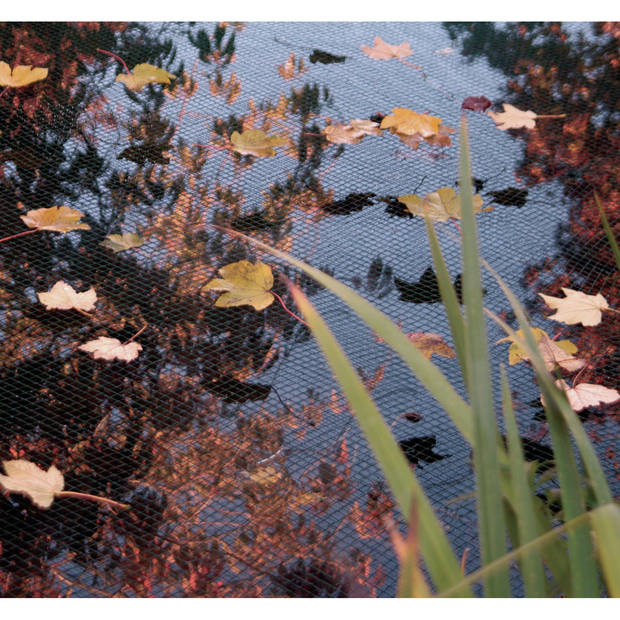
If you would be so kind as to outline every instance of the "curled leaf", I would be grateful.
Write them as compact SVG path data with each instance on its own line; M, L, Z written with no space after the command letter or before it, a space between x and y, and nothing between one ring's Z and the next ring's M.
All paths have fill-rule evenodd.
M123 344L117 339L103 336L88 342L78 347L78 349L93 354L94 359L102 359L108 361L118 360L128 362L132 361L137 358L143 346L136 342L131 342Z
M66 206L54 207L37 209L28 211L25 216L20 216L23 222L30 228L64 233L79 229L90 230L90 225L78 221L83 217L83 213L78 210Z
M465 98L462 103L461 106L462 109L470 110L478 112L482 112L486 111L490 106L491 108L492 103L489 99L483 96L471 96Z
M364 53L371 58L376 59L406 58L413 54L409 42L405 41L399 45L391 45L382 40L380 36L376 36L373 43L373 47L362 45L361 48Z
M145 243L145 239L139 235L134 233L123 233L121 234L114 234L108 235L104 241L100 244L116 253L141 246Z
M0 485L8 491L20 493L29 497L36 506L45 509L50 507L56 494L62 492L64 485L64 479L62 473L53 465L46 471L40 468L35 464L23 459L2 461L6 475L0 475Z
M411 332L404 335L429 359L434 354L449 358L453 358L457 355L452 348L447 344L439 334L433 333L415 332Z
M88 290L82 293L78 293L67 283L61 280L56 283L48 293L37 293L40 302L45 305L47 310L64 310L75 309L88 312L94 309L97 298L95 290L92 287Z
M348 124L341 124L329 125L325 127L324 132L326 139L332 143L341 144L352 144L360 142L365 135L381 135L379 124L368 120L358 119L354 119Z
M398 201L406 205L411 214L422 217L428 216L433 221L446 221L451 218L455 218L460 219L461 216L459 196L452 187L442 187L435 191L428 194L423 198L416 195L408 195L398 196ZM482 211L491 211L492 207L487 207L483 209L483 201L480 194L476 194L473 198L473 205L474 213L478 213Z
M116 82L122 82L130 90L136 92L140 91L144 86L150 83L158 83L169 84L171 79L176 78L173 74L163 69L147 63L142 63L135 66L132 72L128 74L124 73L120 74L116 77Z
M219 269L219 274L223 277L211 280L206 286L208 290L227 291L214 302L217 307L228 307L244 305L251 305L257 310L261 310L273 303L274 297L270 292L274 282L271 267L261 262L254 264L246 260L226 265Z
M241 134L235 130L231 135L230 139L233 146L233 150L242 155L252 155L258 157L272 157L277 154L273 147L286 145L286 141L282 138L277 136L268 136L263 131L253 129L242 132Z
M16 66L11 70L10 66L5 62L0 62L0 86L16 88L22 87L46 78L48 74L48 68L34 68L30 65L20 65Z
M596 295L588 295L580 291L573 290L568 288L561 288L565 295L565 298L560 298L539 294L548 306L557 312L547 318L567 324L575 324L580 323L584 326L591 326L598 325L602 319L602 311L609 308L607 301L600 293Z
M503 103L504 112L500 113L496 113L488 110L487 114L495 121L497 128L502 130L526 128L531 129L535 128L535 121L537 114L531 111L523 111L509 104Z

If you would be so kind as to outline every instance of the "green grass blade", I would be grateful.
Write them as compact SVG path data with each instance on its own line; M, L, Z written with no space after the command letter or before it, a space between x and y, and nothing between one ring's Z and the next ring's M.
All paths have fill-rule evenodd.
M519 544L522 545L536 538L542 533L538 527L532 493L524 467L525 461L512 403L510 389L505 369L502 364L501 371L503 411L506 431L512 485L515 493L515 502L519 510L515 510L519 535ZM526 597L544 597L546 593L545 583L546 579L540 555L536 549L521 561L521 567Z
M596 545L598 551L604 579L607 586L609 595L615 598L620 597L620 509L618 505L609 504L600 509L589 513L597 541Z
M291 292L296 303L309 325L345 395L358 422L380 466L405 518L409 521L411 517L411 508L414 502L418 513L420 547L426 565L437 588L441 589L451 586L462 579L459 563L442 528L425 494L385 421L352 365L323 320L300 289L291 285ZM467 589L461 589L459 595L467 595Z
M548 545L555 540L557 536L565 532L570 532L582 527L589 520L593 520L598 515L605 511L609 511L610 507L616 507L612 504L598 507L591 511L564 523L548 532L512 551L500 558L478 570L466 576L460 583L446 591L440 592L437 596L444 597L453 596L453 592L464 585L471 586L478 582L488 575L501 568L506 568L516 561L525 557L537 549L540 552Z
M616 263L619 274L620 272L620 251L619 247L605 213L597 193L595 191L594 195L595 201L600 215L601 221L603 227L612 250Z
M564 517L569 520L577 517L585 511L585 505L581 478L573 455L569 433L556 403L566 399L553 384L541 358L537 346L532 347L528 341L536 342L526 320L521 327L526 337L527 342L517 338L519 344L525 348L536 368L539 383L546 403L545 410L549 427L561 491ZM571 570L573 597L598 597L597 572L587 524L570 531L568 535L568 558ZM517 334L492 313L486 312L513 337ZM542 372L538 372L536 357L540 358Z
M507 549L497 446L498 433L494 406L486 327L483 307L476 225L474 213L466 122L464 116L461 122L459 168L459 179L462 229L463 275L463 294L466 311L465 351L466 357L467 383L471 406L474 412L474 459L477 489L477 505L482 564L488 564L505 554ZM485 579L485 593L491 597L510 597L510 587L508 571L500 568Z
M445 308L447 317L450 327L454 345L461 368L462 375L465 381L467 376L466 367L465 330L465 324L455 290L450 278L437 237L435 230L432 223L428 217L425 218L428 238L443 304Z
M405 337L399 327L386 315L352 289L330 276L306 263L268 245L238 232L216 226L212 227L244 240L301 270L336 295L355 311L358 317L364 322L378 335L399 355L429 392L445 410L466 440L471 443L473 439L473 419L471 407L462 399L439 369Z

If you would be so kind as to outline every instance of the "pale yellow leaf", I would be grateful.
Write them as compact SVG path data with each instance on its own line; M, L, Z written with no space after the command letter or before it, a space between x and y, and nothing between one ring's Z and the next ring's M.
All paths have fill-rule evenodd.
M593 326L599 324L602 319L602 315L601 311L609 307L607 301L600 293L596 295L588 295L582 292L566 288L562 288L566 298L560 298L539 294L550 308L558 311L547 318L568 324L575 324L580 323L584 326Z
M381 131L378 124L368 120L358 119L354 119L348 124L333 124L325 126L324 133L327 140L333 143L340 144L352 144L357 143L366 135L381 135Z
M23 222L30 228L64 233L79 229L90 230L90 225L78 221L83 217L83 213L76 209L65 206L36 209L28 211L25 216L20 216Z
M620 394L617 390L608 388L597 384L582 383L571 388L564 380L559 380L555 382L558 387L564 391L572 408L577 412L589 407L597 407L601 404L615 402L620 399ZM541 401L544 405L544 400L541 395Z
M227 291L217 299L215 305L219 307L227 307L243 305L251 305L257 310L261 310L273 303L274 297L270 292L274 282L271 268L267 265L260 262L253 264L245 259L238 262L229 264L219 269L219 274L223 277L211 280L205 288L214 291Z
M373 47L362 45L361 48L364 53L371 58L376 59L382 59L405 58L411 56L413 52L412 51L409 42L405 41L399 45L392 45L385 42L378 36L376 36L373 43Z
M509 104L503 103L504 112L497 113L490 110L486 112L495 122L497 127L502 130L524 128L533 129L535 126L535 121L537 114L531 111L523 111Z
M427 216L433 221L446 221L451 218L461 218L459 197L453 188L449 187L442 187L435 191L428 194L423 198L416 195L407 195L399 196L398 200L407 206L408 210L414 215L421 217ZM476 194L473 198L474 213L492 210L491 206L483 209L483 201L480 194Z
M47 310L63 310L76 309L88 312L94 309L97 298L95 290L92 287L83 293L78 293L67 283L61 280L56 283L48 293L37 293L40 302L45 305Z
M121 234L114 234L108 235L104 241L100 244L116 253L141 246L145 243L145 239L139 235L134 233L123 233Z
M88 342L78 347L79 350L93 354L94 359L102 359L108 361L118 360L122 361L129 362L137 358L143 346L136 342L131 342L123 344L117 339L103 336Z
M15 66L12 71L10 67L6 62L0 62L0 86L16 88L26 86L34 82L42 80L46 78L48 74L48 68L32 68L31 65L21 65Z
M127 88L135 92L139 91L146 85L150 83L158 83L169 84L171 79L176 78L173 74L163 69L147 63L142 63L135 66L130 74L125 73L119 74L116 78L116 82L123 82Z
M233 150L242 155L252 155L258 157L272 157L276 155L276 151L273 147L286 145L286 140L278 136L269 136L260 130L252 129L241 133L234 131L231 136L230 139L233 146Z
M64 486L64 479L62 473L53 465L46 471L40 468L35 464L23 459L16 460L2 461L6 475L0 475L0 485L8 491L20 493L29 497L37 507L48 509L53 501L56 493L60 493Z

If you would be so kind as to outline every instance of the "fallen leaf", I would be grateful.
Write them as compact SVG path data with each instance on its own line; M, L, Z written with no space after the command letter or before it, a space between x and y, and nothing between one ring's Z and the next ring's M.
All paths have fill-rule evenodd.
M233 145L233 150L242 155L252 155L258 157L272 157L277 154L273 147L278 146L282 146L287 143L283 138L276 136L267 136L263 131L252 129L241 133L234 131L229 139Z
M602 403L613 403L620 399L620 393L614 389L610 389L598 384L581 383L574 387L570 388L564 380L559 380L555 382L558 387L564 391L572 408L576 411L580 411L589 407L597 407ZM541 395L541 401L544 405L544 400Z
M270 465L262 467L248 474L251 481L261 486L270 486L280 481L282 477L282 472Z
M490 100L483 96L471 96L464 99L461 106L462 109L470 110L478 112L483 112L487 110L493 104Z
M346 61L347 56L340 56L329 53L322 50L314 49L309 57L309 61L314 64L318 63L325 64L342 63Z
M445 47L447 48L442 48L434 51L436 52L433 52L438 55L448 55L453 53L456 51L455 49L450 47Z
M64 479L62 473L53 465L46 471L40 468L35 464L23 459L2 461L6 475L0 475L0 485L8 491L20 493L29 497L36 506L45 509L50 507L54 499L56 493L60 493L64 487Z
M557 365L570 372L578 370L585 365L585 361L577 358L571 355L579 350L570 340L553 341L544 330L537 328L531 328L533 332L546 368L551 371ZM513 341L511 337L505 337L496 342L501 342L512 341L509 351L509 364L513 365L523 361L529 361L530 359L527 353L518 343ZM517 336L524 339L522 330L517 330Z
M327 125L323 130L327 140L333 143L340 144L352 144L359 143L365 135L382 135L379 125L369 120L361 119L354 119L348 124L341 124Z
M411 56L413 53L408 42L406 41L397 46L398 45L391 45L382 40L379 36L375 36L373 48L362 44L361 48L364 53L371 58L376 59L380 59L405 58Z
M412 342L429 360L433 354L435 354L449 358L454 358L456 354L452 348L447 344L439 334L419 332L411 332L405 334L409 341Z
M588 295L582 292L566 288L562 288L566 298L558 298L538 293L548 306L558 312L546 318L570 325L580 323L584 326L591 326L598 325L602 319L602 311L609 308L607 301L600 293L596 295Z
M84 215L80 211L66 206L54 207L37 209L28 211L25 216L20 216L23 222L30 228L64 233L79 229L90 230L89 224L78 222Z
M88 312L94 309L97 298L95 290L92 287L83 293L78 293L67 283L61 280L56 283L47 293L37 293L40 302L45 305L47 310L64 310L75 309Z
M500 113L496 113L488 110L487 113L495 122L497 127L502 130L525 128L531 129L535 127L535 121L537 114L531 111L523 111L509 104L503 103L504 112Z
M16 66L11 70L10 66L5 62L0 62L0 86L19 88L44 79L48 76L48 68L34 68L30 65L20 65Z
M391 115L385 116L381 122L380 129L392 129L400 134L409 135L419 134L423 137L427 137L437 133L441 124L441 118L429 115L416 113L415 111L405 108L394 108Z
M130 90L136 92L140 91L144 86L150 83L156 83L169 84L171 79L176 78L173 74L163 69L147 63L142 63L135 66L130 74L125 73L119 74L116 78L116 82L122 82Z
M116 253L141 246L147 241L139 235L134 233L123 233L121 234L114 234L108 235L104 241L99 244Z
M79 350L93 354L94 359L101 359L109 361L118 360L129 362L137 358L143 346L136 342L131 342L123 344L117 339L103 336L88 342L78 347Z
M205 288L214 291L227 291L214 302L217 307L228 307L244 305L250 305L257 310L261 310L273 303L274 297L270 291L274 282L271 267L261 262L254 264L246 260L237 262L226 265L219 269L219 274L223 277L211 280Z
M423 417L421 414L414 412L405 412L407 413L403 413L401 417L402 417L408 421L413 423L417 423L423 419Z
M428 194L423 198L416 195L408 195L398 196L398 201L406 205L410 212L414 215L422 217L428 216L433 221L446 221L451 218L460 218L461 216L459 197L453 188L449 187L442 187L435 191ZM473 203L474 213L492 210L491 206L483 209L483 198L477 193L473 198Z

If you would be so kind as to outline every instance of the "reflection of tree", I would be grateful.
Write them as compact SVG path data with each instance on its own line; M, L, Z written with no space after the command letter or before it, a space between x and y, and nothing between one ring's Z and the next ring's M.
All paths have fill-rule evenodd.
M603 230L594 200L594 191L600 196L616 237L620 239L620 169L618 165L618 150L620 143L618 116L620 85L620 31L616 22L592 24L590 32L574 35L559 23L518 23L500 27L490 23L446 25L451 37L461 39L464 54L471 57L486 57L490 64L507 73L507 101L520 108L543 114L566 113L566 119L539 121L534 129L517 133L525 142L525 153L518 172L529 184L556 180L561 183L570 205L568 222L559 231L560 255L543 259L525 271L525 284L556 296L562 286L604 295L612 307L620 306L620 290L613 256ZM574 330L581 357L590 358L591 364L581 379L595 382L604 373L603 383L617 382L620 372L620 343L618 339L618 318L608 315L597 328ZM606 406L606 412L616 416L620 410L618 405Z
M297 409L281 402L276 411L262 403L273 390L259 378L306 331L276 304L259 313L250 308L216 309L202 286L226 263L250 257L247 247L207 228L211 222L246 231L285 250L326 213L320 208L334 199L320 181L327 143L316 136L315 120L330 95L312 83L270 102L250 105L247 115L205 119L204 145L188 143L183 131L199 62L208 68L211 95L232 102L241 85L228 66L234 61L234 37L229 26L219 24L213 32L171 25L177 36L191 34L199 51L191 73L175 60L176 48L165 25L28 23L0 25L2 59L50 68L49 79L0 97L0 161L1 237L23 231L20 215L31 209L67 203L84 211L91 229L64 236L46 232L1 243L0 298L2 342L0 365L0 459L25 458L46 467L54 463L64 472L67 488L131 502L132 509L122 514L64 498L42 512L21 496L0 496L0 592L5 596L106 595L228 596L318 593L315 586L321 575L345 582L351 596L371 577L370 558L358 552L346 557L333 552L332 539L341 528L350 527L348 512L327 527L319 520L351 496L349 464L343 442L328 448L301 475L288 468L290 437L300 445L329 409L336 414L345 409L335 393L329 399L311 394ZM230 151L229 132L252 127L284 136L290 172L263 185L262 203L248 203L243 189L256 181L256 160ZM122 56L130 67L143 61L161 65L178 77L170 87L149 86L136 94L114 85L125 99L122 108L102 91L112 70L123 70L97 47ZM93 285L99 299L93 320L71 311L50 312L33 302L35 292L46 290L61 278L82 289ZM104 335L126 341L145 323L141 355L132 363L95 361L76 350L80 343ZM106 234L139 231L148 241L140 249L114 254L100 245ZM310 293L317 291L304 278L288 273ZM288 297L281 277L273 290Z

